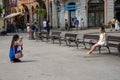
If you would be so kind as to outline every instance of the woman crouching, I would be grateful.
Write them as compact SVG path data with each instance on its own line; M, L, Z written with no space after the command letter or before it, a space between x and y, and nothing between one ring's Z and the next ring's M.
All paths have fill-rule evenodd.
M21 62L21 60L19 58L23 57L22 50L23 50L22 45L23 47L23 40L22 42L23 37L20 37L19 39L19 35L15 34L17 35L14 35L12 39L10 48L9 57L11 62Z

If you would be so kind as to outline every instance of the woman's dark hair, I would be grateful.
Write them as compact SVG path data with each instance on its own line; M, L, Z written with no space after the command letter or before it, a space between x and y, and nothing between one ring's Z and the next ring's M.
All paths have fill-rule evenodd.
M100 27L103 33L104 31L105 33L105 27Z
M15 34L12 39L10 48L12 48L14 44L14 42L18 40L19 39L19 35Z

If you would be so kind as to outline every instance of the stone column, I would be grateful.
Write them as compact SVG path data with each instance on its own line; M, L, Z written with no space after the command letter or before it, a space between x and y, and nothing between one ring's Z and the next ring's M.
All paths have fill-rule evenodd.
M114 14L114 1L112 0L105 0L105 5L106 3L105 9L105 15L106 13L105 17L105 21L106 25L115 15ZM107 1L108 2L106 2L106 1Z
M54 2L54 0L52 0L52 21L53 19L52 24L53 28L57 29L57 25L58 27L57 22L57 15L56 10L56 6Z

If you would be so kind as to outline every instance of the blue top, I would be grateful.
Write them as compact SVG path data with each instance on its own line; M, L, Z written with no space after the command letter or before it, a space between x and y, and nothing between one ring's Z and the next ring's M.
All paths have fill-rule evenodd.
M79 20L76 19L74 23L75 25L79 25Z
M15 58L15 53L17 53L18 45L13 46L11 49L10 47L9 56L10 60L16 59Z

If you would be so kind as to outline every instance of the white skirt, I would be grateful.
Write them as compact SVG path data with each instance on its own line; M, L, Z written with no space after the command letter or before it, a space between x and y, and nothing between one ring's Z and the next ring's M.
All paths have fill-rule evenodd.
M98 42L98 46L99 45L103 46L105 43L105 41L103 40L99 40Z

